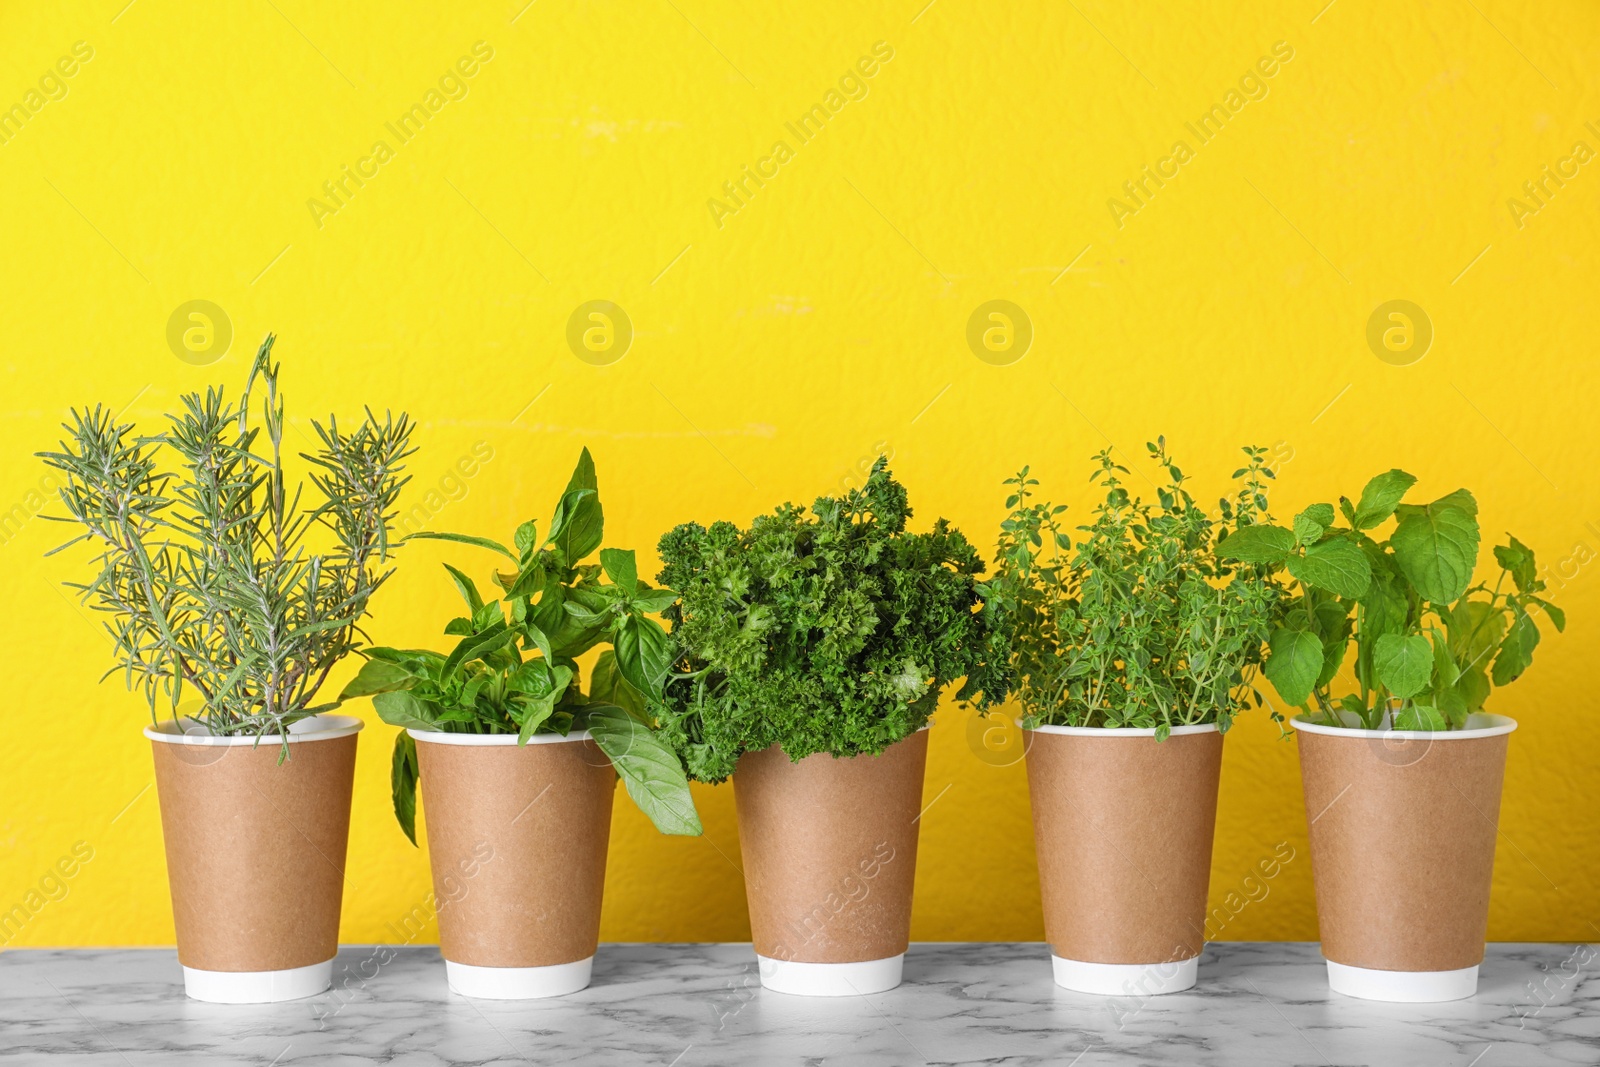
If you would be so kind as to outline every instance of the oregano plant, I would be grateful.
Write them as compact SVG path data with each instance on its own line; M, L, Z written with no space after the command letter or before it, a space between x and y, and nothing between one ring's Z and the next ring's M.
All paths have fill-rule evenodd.
M1037 481L1026 466L1005 484L1010 488L996 556L996 575L984 587L1007 632L1011 649L1012 692L1022 707L1024 728L1042 725L1152 729L1164 740L1175 726L1213 723L1226 732L1235 714L1260 700L1253 684L1281 589L1265 567L1225 562L1216 549L1223 538L1267 520L1267 482L1274 477L1263 448L1245 447L1246 465L1233 473L1239 488L1207 514L1188 491L1187 478L1158 439L1146 448L1165 478L1152 503L1129 493L1125 468L1107 448L1098 454L1092 480L1105 492L1090 521L1071 530L1064 524L1067 507L1033 500Z
M340 698L371 696L382 720L398 727L454 733L515 735L521 745L535 735L587 730L614 766L636 804L664 833L696 835L702 830L679 758L655 736L645 695L658 695L670 665L665 632L652 615L667 607L677 595L638 579L634 551L602 547L603 516L594 461L585 447L553 513L547 538L540 542L536 522L525 522L516 529L512 548L489 538L452 533L415 532L408 540L428 538L476 546L504 556L512 566L492 575L501 595L485 597L470 577L449 563L443 565L468 611L445 625L444 634L460 638L448 652L380 647L364 649L367 661ZM415 741L403 728L394 741L391 776L394 810L403 832L415 843L416 792L419 772ZM600 652L587 695L582 690L578 658L603 643L611 646ZM599 549L599 564L583 562Z
M258 349L237 406L217 387L182 396L182 407L162 429L143 433L101 407L72 413L60 451L38 454L66 478L59 497L82 532L55 552L84 541L96 548L99 574L87 584L68 583L90 608L105 615L120 669L130 688L141 687L156 721L163 702L176 717L191 699L199 703L187 716L216 735L276 736L301 719L338 707L339 701L317 703L318 690L340 659L358 647L371 596L391 574L392 528L413 426L405 415L377 417L370 409L353 432L312 421L320 446L299 456L309 465L310 493L288 481L284 454L285 412L270 334Z
M1423 505L1403 502L1417 478L1394 468L1369 480L1357 502L1317 503L1297 514L1290 528L1265 523L1234 532L1220 547L1226 559L1288 571L1297 594L1285 600L1271 634L1265 673L1284 700L1331 726L1433 731L1462 728L1496 688L1513 682L1527 669L1541 637L1530 608L1543 612L1559 632L1566 625L1563 610L1538 595L1545 590L1531 550L1511 534L1493 553L1500 570L1492 585L1473 581L1480 549L1477 502L1464 488ZM1355 690L1336 694L1333 685L1348 664ZM1385 539L1376 532L1393 521Z

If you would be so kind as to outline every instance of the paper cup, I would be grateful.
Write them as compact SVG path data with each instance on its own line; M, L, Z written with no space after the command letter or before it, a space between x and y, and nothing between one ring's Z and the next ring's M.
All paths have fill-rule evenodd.
M442 954L450 989L463 996L492 999L527 999L565 995L587 987L597 946L616 772L586 731L565 735L536 735L520 747L515 735L481 735L409 730L417 745L427 845L430 856Z
M329 987L337 946L359 719L322 714L293 724L288 733L289 757L280 764L283 737L213 737L193 720L168 721L144 730L152 745L178 948L187 994L193 999L226 1003L272 1002L316 995Z
M1117 729L1041 726L1029 732L1026 758L1045 924L1057 985L1080 992L1120 996L1174 993L1194 986L1204 939L1205 914L1223 741L1215 725L1175 726L1166 741L1156 742L1154 729Z
M1297 732L1323 957L1328 961L1330 986L1337 992L1364 999L1418 1002L1462 999L1474 995L1484 951L1499 809L1508 742L1516 723L1503 715L1476 714L1459 731L1390 731L1332 727L1297 716L1290 724Z
M927 739L925 730L892 744L881 755L838 758L819 752L794 763L777 747L742 755L732 776L753 941L763 986L778 992L816 996L860 995L881 992L899 984L908 942Z

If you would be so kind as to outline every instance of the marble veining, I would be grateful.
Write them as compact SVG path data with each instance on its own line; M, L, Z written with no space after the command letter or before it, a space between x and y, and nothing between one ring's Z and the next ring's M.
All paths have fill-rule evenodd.
M335 963L336 991L318 998L265 1006L215 1006L185 999L175 953L169 950L19 950L0 954L0 1064L146 1064L363 1065L617 1064L692 1067L708 1064L893 1067L922 1064L1088 1067L1139 1065L1317 1067L1527 1067L1600 1065L1600 958L1561 944L1491 944L1475 999L1444 1004L1394 1005L1348 999L1329 992L1316 944L1218 943L1207 947L1194 990L1153 998L1102 998L1068 992L1053 985L1046 946L1023 944L913 944L900 988L870 997L810 1000L762 991L750 946L733 944L615 944L600 947L591 987L570 997L534 1002L474 1001L449 994L437 948L346 946Z

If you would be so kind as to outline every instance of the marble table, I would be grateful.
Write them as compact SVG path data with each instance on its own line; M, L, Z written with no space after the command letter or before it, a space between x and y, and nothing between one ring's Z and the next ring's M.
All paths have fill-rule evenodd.
M1196 989L1163 997L1106 999L1067 992L1052 984L1047 948L1039 944L926 944L912 945L900 988L867 998L813 999L763 992L749 945L622 944L601 946L590 989L556 1000L517 1003L469 1000L449 994L436 947L345 947L335 965L336 995L265 1006L219 1006L186 1000L172 950L18 950L0 954L0 1064L92 1064L419 1065L473 1064L784 1065L1051 1064L1063 1067L1169 1064L1191 1067L1263 1065L1518 1067L1600 1064L1600 959L1561 944L1491 944L1475 999L1445 1004L1393 1005L1348 999L1328 992L1316 944L1219 942L1206 948Z

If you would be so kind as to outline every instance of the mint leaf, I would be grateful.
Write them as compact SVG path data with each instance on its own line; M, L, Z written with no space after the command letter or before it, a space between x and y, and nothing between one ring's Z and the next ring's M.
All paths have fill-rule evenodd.
M1406 493L1418 481L1415 477L1399 469L1392 470L1376 476L1367 483L1351 518L1352 527L1357 530L1365 530L1375 527L1390 517Z
M1442 731L1448 729L1448 724L1443 714L1433 707L1420 704L1412 704L1395 714L1392 728L1402 731Z
M1293 531L1297 545L1308 545L1317 541L1325 531L1326 525L1317 521L1309 516L1305 511L1294 517L1293 524Z
M1475 518L1460 507L1430 505L1426 508L1408 512L1400 521L1391 538L1390 543L1401 571L1423 598L1437 604L1449 604L1461 598L1470 583L1479 547L1479 530Z
M1420 635L1402 636L1395 634L1386 634L1376 640L1373 656L1373 664L1377 679L1398 698L1407 699L1428 688L1434 667L1433 649L1428 640Z
M1295 534L1284 528L1268 524L1242 527L1226 537L1218 547L1218 554L1223 559L1249 563L1270 564L1283 561L1296 546Z
M1298 631L1281 628L1274 632L1270 640L1271 654L1264 666L1264 673L1287 703L1297 706L1304 704L1309 698L1323 663L1322 643L1316 635L1306 631Z
M1290 556L1287 562L1289 572L1303 583L1345 597L1356 599L1366 594L1372 581L1371 567L1363 552L1352 541L1339 537L1308 546L1300 556Z

